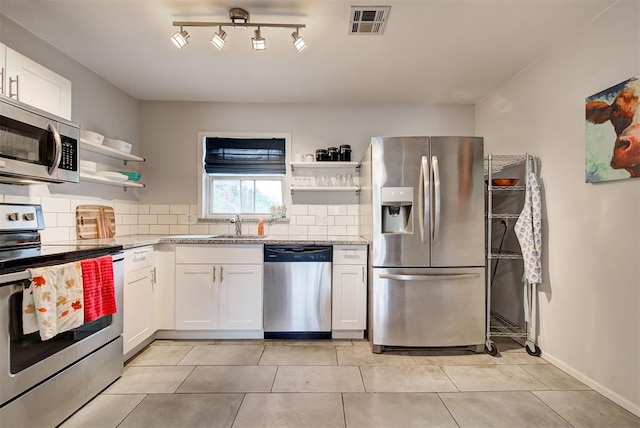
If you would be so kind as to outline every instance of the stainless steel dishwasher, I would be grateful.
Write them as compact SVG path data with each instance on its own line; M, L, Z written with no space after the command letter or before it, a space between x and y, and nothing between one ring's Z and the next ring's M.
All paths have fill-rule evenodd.
M316 339L331 338L331 288L332 246L275 246L265 245L264 253L264 338L279 338Z

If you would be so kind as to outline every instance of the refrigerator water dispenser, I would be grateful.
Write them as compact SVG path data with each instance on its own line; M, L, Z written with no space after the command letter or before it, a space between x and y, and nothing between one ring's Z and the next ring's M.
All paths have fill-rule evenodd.
M382 187L381 192L382 228L381 233L398 233L413 234L412 210L413 204L413 187Z

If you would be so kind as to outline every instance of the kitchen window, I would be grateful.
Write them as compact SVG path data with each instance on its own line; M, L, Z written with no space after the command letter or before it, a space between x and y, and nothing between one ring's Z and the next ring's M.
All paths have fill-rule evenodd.
M290 198L286 191L288 187L289 168L286 161L290 138L288 134L275 135L271 134L201 134L199 140L199 169L201 176L199 195L202 216L206 218L226 218L233 213L256 218L270 216L272 206L288 205Z

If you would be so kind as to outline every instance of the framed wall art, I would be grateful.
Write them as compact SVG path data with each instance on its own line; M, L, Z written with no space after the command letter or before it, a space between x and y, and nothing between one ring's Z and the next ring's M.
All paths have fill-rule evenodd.
M636 76L590 96L585 100L586 117L585 142L586 146L585 181L591 183L640 177L640 111L638 107L638 98L640 94L640 76Z

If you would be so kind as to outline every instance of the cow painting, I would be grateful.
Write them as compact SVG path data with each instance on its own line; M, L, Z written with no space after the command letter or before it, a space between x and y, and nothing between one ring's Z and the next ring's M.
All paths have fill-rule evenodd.
M640 177L640 112L638 108L640 93L640 77L634 77L612 87L586 98L586 182L596 182L614 180L635 177Z

